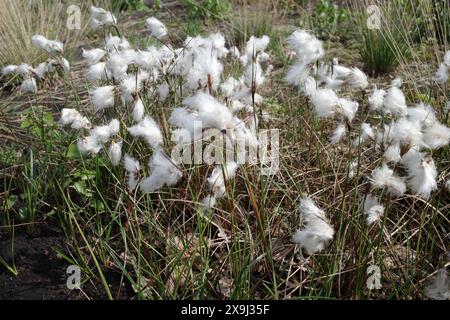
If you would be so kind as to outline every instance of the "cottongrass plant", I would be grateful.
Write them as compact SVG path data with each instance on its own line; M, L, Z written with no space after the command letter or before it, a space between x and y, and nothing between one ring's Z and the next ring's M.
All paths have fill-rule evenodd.
M14 77L16 76L20 78L21 82L20 89L21 93L37 93L38 89L37 81L43 82L47 79L51 78L53 74L60 70L67 74L70 72L70 64L67 59L63 55L63 44L56 40L50 40L41 35L34 35L32 38L32 43L38 48L47 52L48 54L48 59L34 67L25 63L18 65L11 65L5 66L2 70L3 75Z
M224 37L218 32L205 37L188 37L181 48L174 48L166 40L169 31L157 18L151 17L145 21L151 35L161 44L143 49L133 49L126 38L107 34L104 48L83 49L83 56L88 67L86 78L96 86L90 91L92 103L92 120L88 118L75 109L62 109L60 124L78 130L80 137L77 142L78 150L82 155L95 155L105 150L113 167L122 165L128 176L127 186L131 193L138 188L142 193L155 192L163 188L176 185L183 177L183 164L170 155L161 126L149 113L143 101L144 97L155 96L159 102L164 102L173 93L182 106L173 109L168 121L171 127L168 134L176 144L173 148L180 148L201 139L203 130L216 130L228 149L239 143L253 142L250 147L258 149L257 132L259 117L254 108L264 100L258 93L271 69L268 63L269 58L265 50L270 42L267 36L260 38L251 37L242 55L236 47L232 55L226 47ZM227 163L217 163L207 180L210 190L202 202L208 208L212 208L226 193L226 180L234 178L238 165L233 158ZM91 7L91 24L94 29L116 25L116 18L110 13L100 8ZM224 62L227 58L241 62L243 74L237 80L231 76L223 80ZM134 138L144 141L151 155L145 170L144 159L133 148Z
M403 82L397 77L388 86L381 88L371 87L367 76L359 69L339 65L337 57L330 63L324 61L325 52L320 41L305 30L297 30L288 39L288 46L296 55L297 61L286 73L285 80L298 88L309 101L312 111L317 118L329 119L336 124L328 142L336 148L350 155L347 180L367 183L368 187L359 186L355 188L356 197L362 199L360 209L369 228L378 228L386 234L385 223L393 202L398 201L403 197L415 197L426 203L439 188L447 191L449 182L441 181L433 155L450 143L450 128L439 121L437 112L428 104L420 103L413 106L408 105L407 99L401 88ZM329 223L323 210L319 209L310 198L303 198L300 203L300 210L304 227L294 233L292 240L296 243L309 255L318 253L326 249L326 245L333 241L333 228ZM441 270L435 283L426 289L426 296L437 299L448 296L448 286L444 284L443 274ZM446 53L444 60L436 74L435 80L439 83L448 82L448 73L450 53ZM363 162L362 155L368 152L372 153L370 163L365 163L364 171L360 168Z
M69 164L80 167L82 179L96 176L91 186L99 199L93 204L78 203L62 182L58 186L67 207L67 215L61 218L68 226L68 233L82 243L83 249L77 244L75 258L67 258L88 269L92 259L109 298L113 297L103 271L113 265L123 273L139 298L158 298L209 297L211 292L230 298L252 298L254 276L263 269L269 276L261 281L267 296L278 298L283 284L276 282L286 276L285 298L304 293L294 276L306 277L310 287L306 294L332 294L334 289L333 276L345 277L346 260L358 270L385 248L370 244L370 231L393 240L386 226L398 201L412 197L426 203L441 189L450 189L450 179L442 174L434 155L450 143L450 129L440 121L441 117L429 104L421 103L410 106L399 78L386 85L376 87L359 68L341 65L337 57L328 61L321 41L305 30L297 30L286 39L294 62L285 75L285 81L297 88L300 96L320 123L328 121L332 126L323 148L348 154L345 179L331 187L342 194L339 215L335 215L331 206L325 207L325 196L308 185L296 186L298 176L289 172L284 189L285 177L261 179L259 157L252 158L263 146L258 134L264 122L272 120L263 96L272 70L268 36L252 37L240 48L227 46L224 36L219 33L186 38L181 45L175 47L169 29L155 17L148 18L145 23L152 41L147 48L136 48L118 30L116 16L104 9L91 7L91 27L105 37L101 47L82 49L89 103L63 107L58 122L60 131L78 151L77 160ZM70 72L69 65L63 56L63 44L37 35L32 41L50 57L39 69L25 65L4 67L3 73L23 77L22 92L34 92L55 67ZM345 247L347 226L354 224L354 208L347 212L345 201L349 194L357 204L363 228L358 224L357 231L363 237L352 239L356 256ZM444 276L440 273L437 281L426 290L428 297L442 297ZM243 145L246 163L227 157ZM290 273L277 266L296 265L297 271ZM200 161L195 159L198 142L202 142ZM330 180L323 173L319 178L326 187ZM285 202L298 209L285 213ZM438 82L445 78L442 65ZM46 70L41 78L36 69ZM210 283L218 283L218 288L211 288ZM287 220L277 218L284 213ZM214 156L206 151L215 149Z

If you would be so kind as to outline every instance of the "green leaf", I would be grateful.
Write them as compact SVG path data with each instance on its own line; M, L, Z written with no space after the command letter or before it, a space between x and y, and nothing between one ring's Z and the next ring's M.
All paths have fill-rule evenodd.
M17 195L11 195L6 199L5 204L5 210L9 210L13 207L16 202L18 198Z
M92 195L92 193L88 190L86 186L86 182L84 180L80 180L80 181L75 182L72 187L79 193L87 197L91 197Z
M76 144L72 143L73 144L70 144L66 152L66 157L70 159L78 158L80 155Z
M54 126L55 123L53 117L51 113L47 112L43 114L42 120L46 125L50 126Z
M29 128L33 123L33 122L30 118L26 118L21 124L20 126L22 129Z
M26 220L28 216L28 209L26 207L22 207L18 209L19 218L22 220Z

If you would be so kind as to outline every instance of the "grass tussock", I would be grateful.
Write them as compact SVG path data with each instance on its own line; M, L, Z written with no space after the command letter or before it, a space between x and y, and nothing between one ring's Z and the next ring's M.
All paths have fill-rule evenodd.
M80 29L70 30L67 26L68 16L67 9L71 3L61 0L50 1L40 0L37 1L27 0L16 1L12 0L5 0L0 2L0 37L2 40L0 44L0 65L13 64L17 64L23 62L33 63L43 57L42 52L36 50L31 41L31 37L36 34L40 34L53 39L59 39L65 43L67 52L78 47L86 30L87 24L88 11L91 1L84 1L79 5L80 9Z

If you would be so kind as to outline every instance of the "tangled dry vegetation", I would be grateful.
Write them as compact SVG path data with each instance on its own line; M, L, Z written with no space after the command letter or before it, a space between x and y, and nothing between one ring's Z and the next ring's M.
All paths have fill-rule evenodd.
M25 221L31 233L34 222L58 223L65 232L68 250L58 254L69 263L79 265L86 277L110 298L119 297L121 288L130 288L139 299L192 298L267 299L340 298L448 298L448 219L450 192L448 105L444 94L447 87L450 53L441 55L442 65L434 64L428 83L429 100L422 99L414 86L397 78L390 81L369 78L355 66L341 64L333 51L324 50L324 43L307 30L291 30L281 41L263 34L246 38L242 44L209 29L207 34L183 38L153 16L145 20L146 34L124 33L112 12L92 6L90 40L74 59L65 58L64 43L33 35L33 43L48 56L41 63L13 64L3 68L4 125L9 145L20 145L27 139L26 153L11 155L16 161L2 168L3 227ZM223 163L187 163L174 156L174 148L190 146L198 139L215 146L219 142L218 152L235 151L244 143L244 164L232 158ZM270 155L279 154L279 165L268 171L259 152L265 145L258 134L265 129L278 129L279 144L270 143ZM111 273L120 275L119 290L110 289ZM1 260L3 266L14 273L14 263ZM280 46L269 46L274 39Z

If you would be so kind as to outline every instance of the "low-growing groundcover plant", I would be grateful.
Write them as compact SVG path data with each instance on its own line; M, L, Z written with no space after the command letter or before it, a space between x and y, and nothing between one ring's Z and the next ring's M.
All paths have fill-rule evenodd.
M295 30L286 40L286 47L294 62L281 70L282 78L274 74L268 36L250 37L243 48L229 47L221 32L180 39L155 17L146 19L151 43L147 48L136 48L118 32L116 16L104 9L91 7L91 28L104 38L101 47L82 48L82 53L88 97L61 109L56 121L39 121L39 106L34 106L26 127L39 128L37 136L46 147L40 155L53 158L48 165L62 173L46 177L55 187L52 201L35 196L52 209L47 216L59 222L68 239L70 253L59 252L62 257L82 269L86 281L99 283L109 299L119 296L109 285L109 270L118 273L139 299L186 298L276 299L285 298L417 298L449 299L447 274L449 173L447 156L450 137L447 106L436 108L424 102L411 105L402 89L402 79L396 78L388 85L375 85L359 68L341 65L337 57L329 60L320 40L306 30ZM63 43L37 35L32 42L49 53L49 59L36 67L27 65L7 66L3 69L4 76L17 78L18 92L35 94L40 90L49 90L54 68L70 73L69 62L63 58ZM291 97L291 123L279 118L282 111L270 95L275 89ZM430 85L446 85L450 65L448 52ZM282 89L279 83L293 87Z

